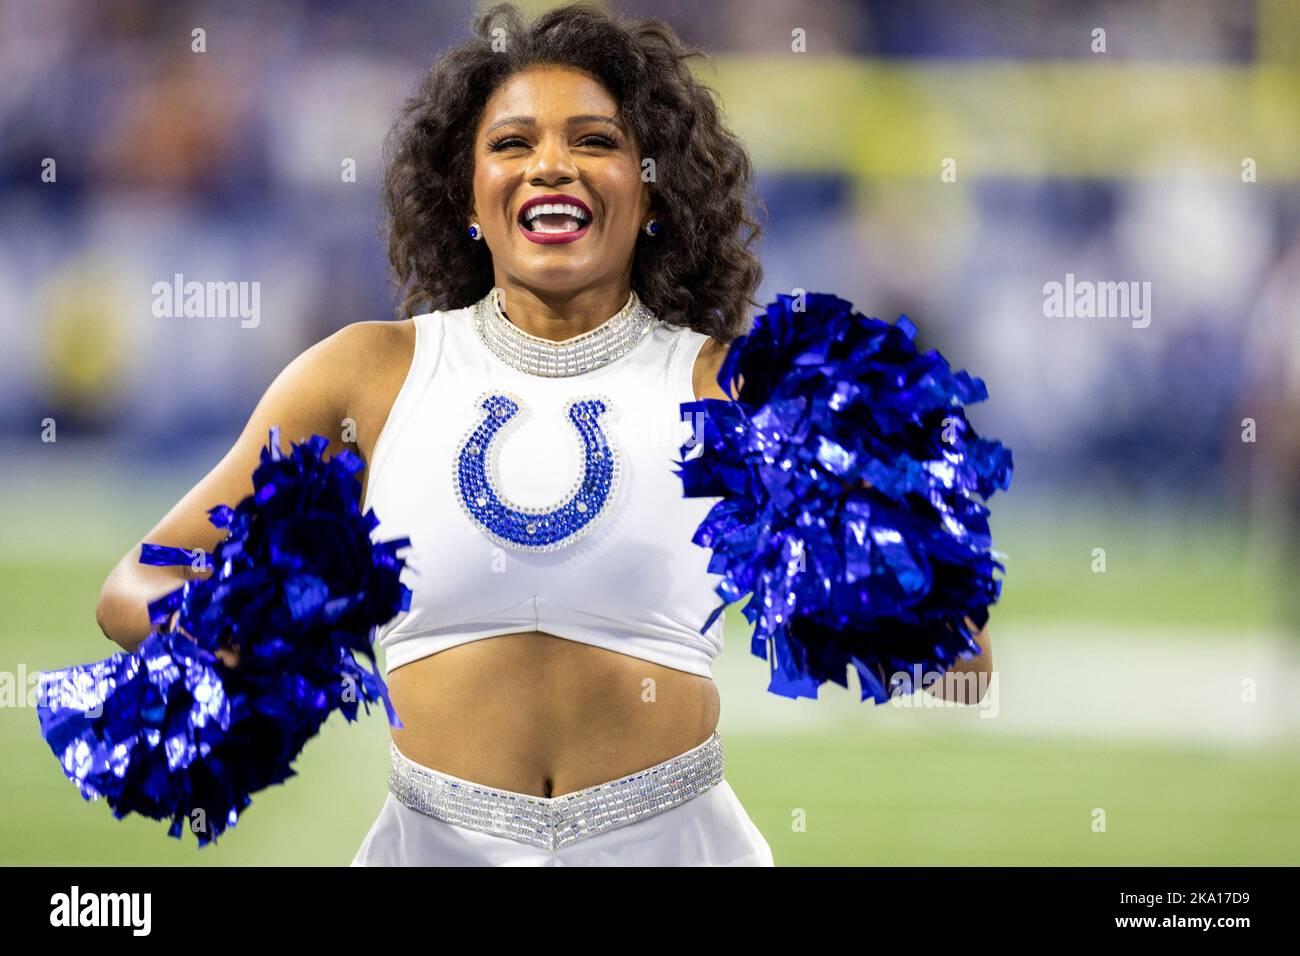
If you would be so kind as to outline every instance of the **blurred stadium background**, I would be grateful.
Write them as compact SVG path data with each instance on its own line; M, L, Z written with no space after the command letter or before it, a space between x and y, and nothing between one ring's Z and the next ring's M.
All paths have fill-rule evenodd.
M1300 586L1300 2L1137 2L645 1L614 4L623 14L660 16L714 57L702 70L753 153L767 207L762 302L793 288L836 292L873 316L912 315L928 344L988 381L992 399L974 410L976 425L1016 451L1013 491L993 501L994 533L1008 576L991 624L999 681L991 708L875 707L832 685L816 703L774 697L737 613L719 667L729 778L783 864L1294 864L1300 861ZM108 568L223 453L269 380L299 351L345 323L393 315L377 227L381 140L399 102L434 56L465 35L477 4L461 2L5 0L0 3L0 613L0 863L341 864L349 861L385 796L385 719L332 723L299 762L300 777L261 795L228 838L200 852L148 821L114 822L105 806L84 804L41 741L27 691L39 670L108 656L92 612ZM173 277L261 282L261 320L154 318L150 288ZM1151 320L1047 317L1043 286L1078 280L1151 283ZM193 28L206 30L207 53L190 52ZM41 181L45 159L56 160L57 182ZM791 51L794 29L805 30L806 53ZM339 174L345 159L356 160L356 183Z

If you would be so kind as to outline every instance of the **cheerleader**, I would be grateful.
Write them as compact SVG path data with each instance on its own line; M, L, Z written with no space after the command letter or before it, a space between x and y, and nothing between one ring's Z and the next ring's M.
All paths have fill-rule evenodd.
M351 324L297 357L270 386L232 450L143 540L159 545L211 551L221 537L206 509L244 496L269 428L287 442L319 434L364 459L363 501L378 514L385 537L410 537L403 579L412 589L409 609L378 631L399 726L393 729L388 797L353 860L355 865L773 865L772 852L725 778L719 696L709 668L722 646L722 619L700 632L717 602L708 551L691 540L711 503L685 497L672 460L691 432L680 405L704 398L728 399L715 380L728 343L742 333L762 271L751 246L757 235L750 160L687 65L691 52L659 21L622 22L583 5L554 10L526 26L512 7L502 5L477 19L474 39L442 56L404 107L390 139L384 193L389 219L388 251L409 319ZM148 603L198 571L141 565L138 547L122 559L104 585L96 617L107 636L130 651L149 634Z

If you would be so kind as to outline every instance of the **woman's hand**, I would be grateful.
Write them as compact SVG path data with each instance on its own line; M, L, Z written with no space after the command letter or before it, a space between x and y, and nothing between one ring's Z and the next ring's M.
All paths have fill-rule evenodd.
M993 675L991 645L991 638L986 627L977 634L976 640L982 652L977 657L957 660L944 674L941 680L936 680L926 686L925 690L941 699L963 704L978 704L983 702ZM967 618L967 625L974 631L974 623Z
M237 667L239 663L238 647L228 644L216 650L215 655L226 667L233 669ZM178 610L172 613L167 622L166 626L167 630L176 630L180 611ZM182 629L180 633L193 641L193 636Z

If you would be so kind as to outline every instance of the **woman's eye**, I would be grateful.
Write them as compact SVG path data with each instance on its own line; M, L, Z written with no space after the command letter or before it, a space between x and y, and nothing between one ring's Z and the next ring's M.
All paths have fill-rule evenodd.
M489 143L487 148L491 151L499 151L527 146L527 142L517 136L508 136ZM617 148L618 143L606 136L593 134L582 138L579 142L579 146L594 145L602 148L611 149Z

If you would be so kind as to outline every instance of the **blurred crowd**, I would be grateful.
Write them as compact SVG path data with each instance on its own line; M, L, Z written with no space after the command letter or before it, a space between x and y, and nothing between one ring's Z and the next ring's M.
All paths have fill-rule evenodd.
M166 3L149 0L3 0L0 20L0 433L13 439L36 435L42 421L155 451L189 436L233 436L263 388L294 354L347 322L393 317L377 193L383 138L401 101L429 62L467 33L476 3L344 0ZM977 423L1015 448L1022 483L1235 495L1250 487L1293 498L1300 398L1300 323L1295 276L1300 273L1300 209L1295 182L1261 182L1250 190L1212 178L992 179L976 183L961 239L923 234L927 224L884 181L862 184L851 173L766 168L759 160L760 191L767 206L760 301L796 287L841 293L875 316L913 315L929 343L988 380L993 400L977 413ZM1111 24L1115 56L1248 66L1259 45L1254 3L860 2L666 0L614 4L623 14L664 16L687 41L723 56L762 55L788 46L790 23L805 28L820 54L869 58L1058 59L1084 55L1077 36L1096 20ZM1067 275L1151 282L1156 318L1141 331L1128 323L1044 318L1042 283ZM234 320L155 317L152 289L179 273L191 279L260 282L262 319L255 330ZM1254 419L1269 478L1263 482L1242 431ZM355 162L355 182L340 174L347 159Z

